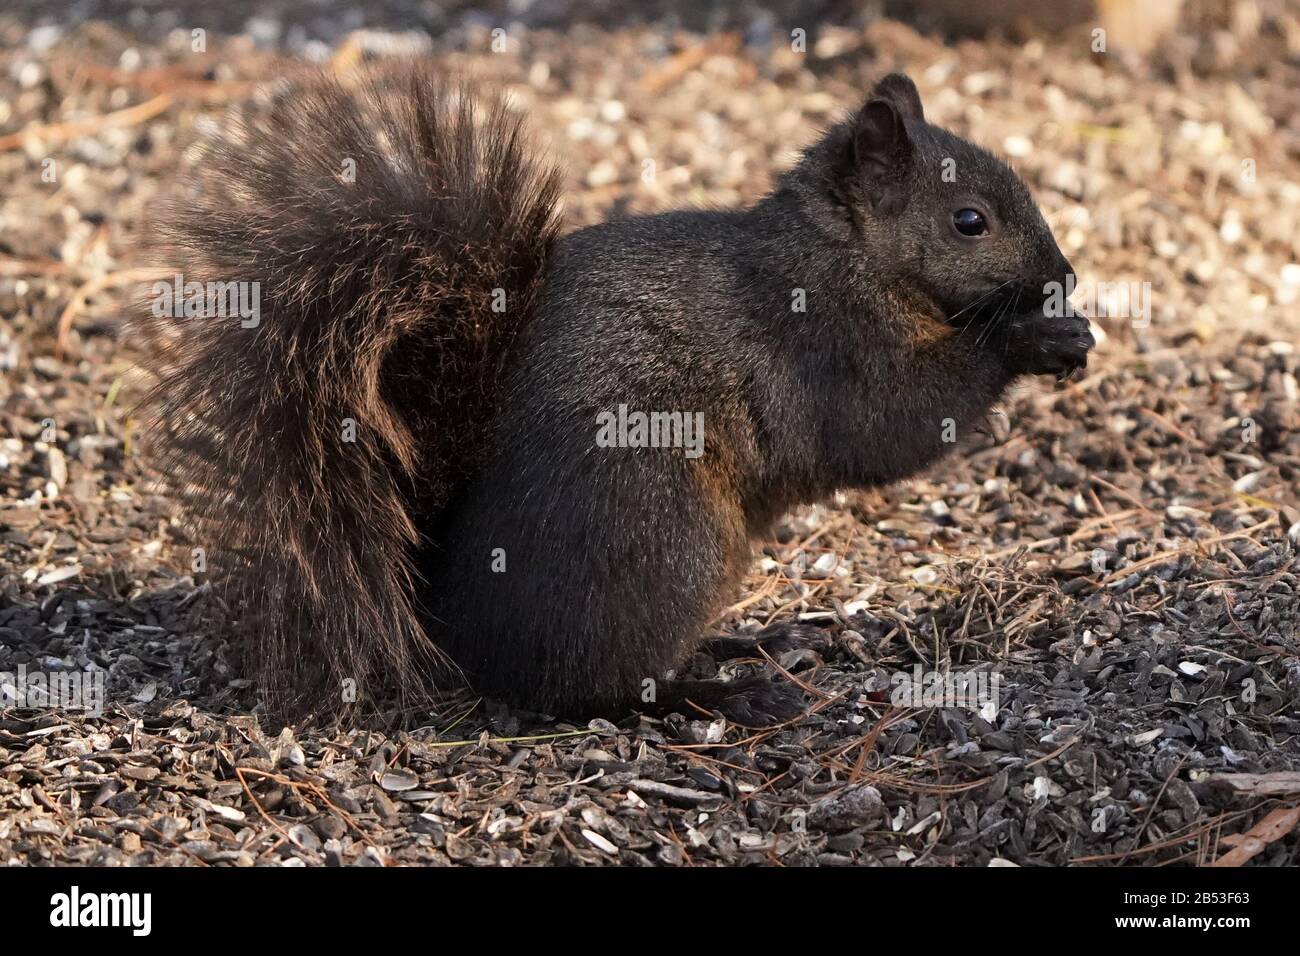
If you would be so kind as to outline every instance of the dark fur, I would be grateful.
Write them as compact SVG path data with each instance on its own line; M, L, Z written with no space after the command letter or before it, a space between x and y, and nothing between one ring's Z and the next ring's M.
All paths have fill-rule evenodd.
M225 318L148 321L147 328L161 347L152 407L165 442L162 457L198 526L196 542L208 548L239 592L259 634L253 658L263 685L282 705L334 708L347 678L372 695L384 682L417 692L426 682L422 667L436 657L420 623L412 555L421 527L476 466L481 434L495 412L498 382L524 316L530 313L556 238L557 177L530 155L518 118L494 98L477 112L468 90L442 90L416 72L349 90L326 79L309 85L212 148L195 180L168 212L163 233L187 280L260 281L262 320L255 330ZM505 290L506 312L491 311L492 289ZM345 419L356 421L356 443L343 442ZM345 160L355 161L355 182L344 181Z
M785 509L844 487L884 484L911 475L943 455L946 419L967 435L1018 373L1066 371L1086 361L1086 324L1042 317L1041 286L1070 272L1022 182L994 157L925 121L911 81L891 75L853 118L830 130L757 206L740 212L674 212L584 228L550 246L553 185L517 147L517 124L496 112L486 128L507 143L491 172L511 186L488 185L462 163L470 126L426 126L412 153L429 179L391 176L376 157L351 193L329 183L336 156L372 142L336 86L303 102L328 104L305 124L295 102L274 122L305 125L291 144L278 124L238 157L253 156L255 176L228 160L218 167L227 184L207 226L186 230L182 248L207 268L235 275L272 274L282 292L253 340L237 327L202 334L158 390L166 418L193 411L207 424L185 428L183 437L210 439L218 454L198 468L199 515L263 556L251 593L273 584L309 606L303 625L260 600L278 629L265 644L273 668L294 664L294 655L325 656L330 678L395 675L403 686L420 686L411 663L423 632L486 694L552 713L618 712L640 703L643 685L686 660L737 587L750 559L749 541ZM597 414L623 404L634 410L703 412L705 455L689 460L680 449L597 448ZM662 694L704 701L740 718L780 719L791 709L754 685L709 693L698 685L659 684ZM951 213L969 199L991 208L999 231L976 243L951 233ZM522 290L503 329L480 304L504 266ZM346 408L373 436L358 461L331 438ZM388 102L407 126L432 113L435 95L412 82L408 99ZM452 438L490 418L490 426L463 459ZM434 495L411 497L412 482L432 474ZM956 159L957 183L940 177L944 157ZM469 336L470 321L489 322L488 340ZM792 311L793 290L806 290L806 312ZM504 549L506 572L492 571L494 549ZM223 489L237 488L242 503L224 505ZM246 201L230 196L237 183L251 186ZM348 284L325 284L340 269Z

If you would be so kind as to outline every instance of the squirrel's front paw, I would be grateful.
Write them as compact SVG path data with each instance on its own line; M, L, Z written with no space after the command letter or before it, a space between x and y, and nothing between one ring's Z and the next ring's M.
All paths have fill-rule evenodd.
M1016 374L1041 374L1064 375L1086 366L1088 353L1095 344L1087 318L1079 315L1045 318L1038 314L1014 318L996 345L1001 349L1004 362L1009 370Z

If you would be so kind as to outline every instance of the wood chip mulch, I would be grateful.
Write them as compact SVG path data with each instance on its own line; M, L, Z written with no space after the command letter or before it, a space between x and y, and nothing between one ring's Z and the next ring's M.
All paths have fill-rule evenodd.
M415 15L398 2L296 19L262 3L209 12L179 0L173 10L44 29L35 3L0 13L0 620L0 670L102 672L108 700L101 716L37 709L0 710L0 861L22 864L194 865L585 864L961 865L1168 864L1295 865L1300 837L1270 821L1268 840L1242 837L1300 797L1300 21L1293 4L1260 2L1253 21L1190 2L1186 29L1145 57L1091 54L1087 35L944 43L890 19L804 24L798 2L702 25L653 3L646 23L561 2L513 22L514 51L490 53L492 19L462 3ZM572 225L620 212L752 201L820 126L856 104L875 76L902 67L918 80L929 116L1009 155L1034 189L1082 280L1151 282L1152 320L1136 324L1096 304L1104 339L1082 381L1022 386L984 433L919 480L878 492L850 494L790 515L756 557L751 578L719 630L796 620L827 630L828 649L720 665L700 654L692 671L765 674L807 686L809 713L778 729L755 733L700 714L572 725L467 697L382 725L281 728L265 720L182 526L153 473L130 410L142 384L119 323L147 265L131 247L192 143L305 57L347 63L413 49L507 85L565 162ZM890 698L898 676L921 668L997 675L999 707L900 706ZM202 57L191 52L189 26L215 18ZM810 30L806 54L788 49L792 26Z

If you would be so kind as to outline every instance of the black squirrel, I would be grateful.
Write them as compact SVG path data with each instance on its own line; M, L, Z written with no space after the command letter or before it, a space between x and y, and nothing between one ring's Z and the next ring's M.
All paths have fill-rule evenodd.
M317 77L213 146L163 224L167 250L186 281L258 283L258 321L149 318L158 348L151 402L161 455L206 546L256 631L252 661L273 702L290 711L336 712L351 690L415 694L464 677L480 693L543 713L574 715L699 707L757 726L797 715L803 698L788 682L664 680L710 638L709 623L734 595L751 559L750 541L788 509L847 487L877 486L913 475L951 448L951 433L973 429L1017 375L1065 374L1084 365L1092 342L1086 319L1045 309L1049 283L1068 287L1073 274L1022 180L992 154L926 121L915 84L899 73L884 77L852 116L827 131L752 209L678 212L616 220L560 236L558 180L502 99L410 69L359 84ZM791 626L714 643L721 656L817 641L815 629ZM648 419L673 448L645 438ZM681 422L703 424L691 448Z

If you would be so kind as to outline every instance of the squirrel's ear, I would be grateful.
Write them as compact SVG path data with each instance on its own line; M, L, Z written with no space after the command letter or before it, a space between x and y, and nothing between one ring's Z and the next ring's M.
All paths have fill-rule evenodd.
M881 99L891 102L908 124L924 122L923 107L917 88L909 77L900 73L891 73L881 79L873 90L870 99Z
M905 186L907 173L913 160L915 150L904 116L893 99L872 97L856 115L852 124L851 159L854 172L864 186L873 209L880 214L891 215L901 211L908 201Z

